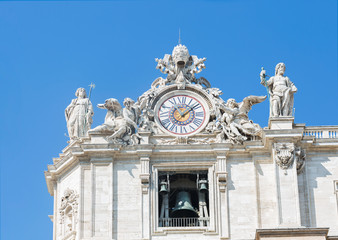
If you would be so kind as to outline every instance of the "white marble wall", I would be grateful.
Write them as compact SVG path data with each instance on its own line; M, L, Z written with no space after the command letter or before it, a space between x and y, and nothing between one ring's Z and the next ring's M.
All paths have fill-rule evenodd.
M330 229L329 235L338 235L338 205L335 191L334 180L338 180L338 160L337 153L333 152L319 154L315 152L310 152L308 155L306 168L307 184L310 218L310 223L312 227L329 227Z
M76 240L104 240L113 239L118 240L161 239L197 239L221 239L219 235L219 226L216 220L216 231L211 233L193 232L186 233L168 232L164 234L153 234L152 230L154 222L150 219L154 216L152 212L154 203L151 198L146 210L142 210L144 199L150 196L142 192L140 176L141 170L139 157L134 154L122 159L112 157L92 158L86 162L81 162L63 173L58 180L55 199L57 209L60 209L60 200L67 188L74 190L79 194L79 210ZM271 153L266 152L262 155L240 154L232 153L226 157L226 170L228 175L227 190L227 213L229 224L228 229L231 239L235 240L255 238L256 229L261 228L270 229L279 227L278 212L278 188L276 167ZM297 177L301 222L302 227L330 227L330 235L338 235L338 204L333 181L338 180L338 161L337 152L327 151L308 151L304 170ZM212 169L217 160L216 155L204 153L199 157L195 156L190 158L185 154L182 158L158 154L150 159L150 170L153 162L159 166L170 159L173 169L184 162L191 162L193 166L197 164L210 162L210 166L204 169ZM56 230L56 240L64 239L59 233L58 212L56 209L54 218ZM215 187L214 196L214 217L219 218L217 198L219 192ZM150 226L150 238L142 238L142 226ZM155 179L150 178L149 195L154 189ZM145 219L143 214L149 212L149 219ZM216 173L212 173L215 177L213 184L217 184Z
M113 204L114 212L114 230L113 239L128 239L132 240L141 239L141 189L139 176L140 170L139 160L130 161L124 160L118 161L114 161L114 200Z
M271 158L264 160L258 160L256 163L257 188L258 215L258 228L274 228L278 223L277 195L276 182L271 180L275 179L275 168Z
M80 237L85 238L83 239L91 238L93 234L91 233L93 232L92 225L92 215L93 213L92 208L93 204L92 191L92 184L93 180L91 166L89 165L84 165L86 166L82 166L82 182L81 180L82 186L82 195L81 193L82 199L81 197L83 203L80 207L81 211L81 224Z
M112 236L112 209L113 190L112 183L112 163L103 163L93 163L92 168L93 183L92 186L92 212L92 221L93 237L100 238L105 237L107 238Z
M255 168L253 162L249 158L235 157L230 157L227 163L228 181L229 214L230 222L230 231L232 239L254 239L255 231L257 227L257 206L256 187Z

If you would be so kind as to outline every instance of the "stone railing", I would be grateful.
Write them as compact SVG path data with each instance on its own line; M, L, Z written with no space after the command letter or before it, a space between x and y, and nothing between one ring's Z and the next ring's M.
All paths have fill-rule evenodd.
M205 227L209 226L209 218L203 217L205 218L167 218L159 219L159 226L162 227Z
M311 136L316 138L317 139L325 139L329 138L330 139L334 138L338 138L338 126L319 126L317 127L305 127L304 131L303 136Z

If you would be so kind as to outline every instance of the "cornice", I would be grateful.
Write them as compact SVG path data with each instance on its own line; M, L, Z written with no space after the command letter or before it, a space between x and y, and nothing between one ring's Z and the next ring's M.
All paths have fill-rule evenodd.
M258 240L262 238L273 237L278 237L295 236L299 237L302 236L323 236L327 237L328 232L330 228L280 228L274 229L257 229L256 232L256 240Z
M177 158L197 157L202 156L211 156L216 159L217 157L238 156L243 156L247 155L252 156L270 155L273 143L282 142L291 142L296 144L307 150L309 155L312 152L337 152L338 148L338 138L316 138L316 136L305 135L305 131L308 129L319 132L324 130L333 132L338 126L320 126L307 128L304 124L296 124L293 129L263 129L263 133L262 140L246 141L242 144L220 143L204 143L203 139L215 137L215 134L200 134L193 137L192 139L200 138L199 142L181 142L174 144L159 144L145 143L137 145L132 145L124 146L111 144L107 142L104 143L105 134L98 135L94 140L90 137L71 141L68 146L63 149L59 157L53 159L53 164L47 166L47 171L45 171L45 176L49 192L53 195L53 186L58 177L71 168L82 162L90 163L92 157L119 159L120 160L134 160L144 158L157 158L162 159L166 157L172 158L173 154ZM157 135L146 137L150 138L159 139L162 137L176 139L170 136ZM96 141L102 137L102 141Z

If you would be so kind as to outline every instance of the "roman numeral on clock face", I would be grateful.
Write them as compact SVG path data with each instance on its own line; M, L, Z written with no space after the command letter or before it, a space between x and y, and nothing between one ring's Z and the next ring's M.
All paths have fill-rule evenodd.
M187 133L187 130L185 126L180 126L180 133L184 133L182 134Z
M196 118L193 120L193 125L194 123L197 127L201 125L202 121L202 119Z
M173 105L177 104L175 98L173 98L168 101Z
M201 112L197 112L195 113L196 117L204 117L204 113L202 110Z
M200 107L201 109L201 105L199 103L195 103L191 108L195 110L199 109Z
M172 131L177 132L177 126L174 124L168 128L170 129L168 130Z
M163 125L165 128L167 124L171 122L170 121L168 117L167 119L165 119L161 120L162 125Z
M160 111L160 117L166 117L168 115L169 111L162 111L164 112ZM169 120L169 119L168 118L168 120Z
M187 105L190 105L193 100L192 97Z
M189 129L190 131L194 131L196 129L190 125L189 124Z
M186 97L184 96L178 96L177 99L178 97L178 101L180 104L184 104L186 101Z

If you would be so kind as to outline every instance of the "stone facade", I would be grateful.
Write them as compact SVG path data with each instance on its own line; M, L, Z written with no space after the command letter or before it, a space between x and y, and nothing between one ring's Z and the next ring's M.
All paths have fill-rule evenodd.
M264 101L266 97L249 96L239 103L234 100L223 101L219 96L222 91L212 87L204 77L196 79L195 75L204 69L204 60L191 55L183 45L174 48L173 54L157 60L159 69L167 75L167 79L159 78L155 80L150 90L142 95L136 103L130 99L125 100L123 109L116 99L110 99L98 106L107 110L107 117L103 124L91 130L87 134L72 139L59 157L54 159L45 174L49 192L54 197L53 230L53 240L103 240L114 239L118 240L205 239L279 239L337 239L338 231L338 126L307 127L303 124L295 124L292 116L270 117L268 128L262 128L248 119L247 114L254 104ZM186 95L197 101L195 105L179 102L168 107L172 113L172 125L162 124L162 108L173 99L180 101ZM204 116L194 126L189 118L199 116ZM178 198L188 204L188 208L179 207ZM204 112L198 114L197 108L205 108ZM175 208L180 213L174 216ZM186 126L186 132L179 129Z

